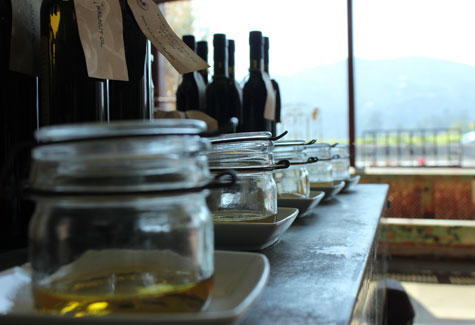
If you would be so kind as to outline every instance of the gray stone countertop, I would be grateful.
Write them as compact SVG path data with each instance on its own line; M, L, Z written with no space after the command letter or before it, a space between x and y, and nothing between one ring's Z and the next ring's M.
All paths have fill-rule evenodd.
M279 243L263 251L270 261L271 269L269 281L261 296L240 320L238 324L349 324L364 273L366 264L370 258L369 254L376 235L381 216L387 201L388 185L370 184L359 184L351 192L339 194L331 201L320 203L310 214L298 219L283 236Z

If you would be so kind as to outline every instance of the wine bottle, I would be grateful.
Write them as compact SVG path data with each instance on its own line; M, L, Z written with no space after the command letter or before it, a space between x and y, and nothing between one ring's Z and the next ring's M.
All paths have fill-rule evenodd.
M271 131L271 120L264 118L267 96L267 89L263 75L263 44L262 33L259 31L251 31L249 40L250 44L250 64L249 75L243 89L243 129L248 132L261 131Z
M88 76L86 61L79 35L74 4L74 0L44 0L41 7L41 53L40 82L40 125L48 125L94 121L105 121L108 115L107 90L107 80L92 78Z
M271 78L270 80L275 93L275 120L271 122L272 128L271 132L275 137L277 132L276 128L277 124L281 122L280 117L281 119L281 102L280 89L278 84L276 80ZM269 38L264 36L264 71L270 79L269 68Z
M176 93L176 107L178 111L197 110L205 112L206 108L206 85L201 74L197 71L183 74L181 83L178 85ZM184 35L183 40L192 50L196 52L195 38L191 35Z
M231 79L228 78L228 54L227 43L225 34L215 34L213 38L213 49L214 69L213 80L208 86L206 91L207 105L207 114L217 120L219 126L221 126L228 122L233 117L237 117L240 121L242 113L242 108L238 93L236 91Z
M29 151L17 151L21 145L34 143L33 133L37 126L37 77L12 71L9 69L10 58L12 27L12 0L0 0L0 80L1 84L0 93L0 165L5 177L2 181L2 189L6 187L14 188L27 178L30 162ZM0 224L0 250L22 248L27 246L27 227L34 208L32 202L21 198L18 194L14 192L7 196L0 196L0 209L1 213ZM10 159L14 159L12 165ZM16 26L23 28L25 26Z
M241 111L241 118L239 119L239 123L237 129L238 132L241 132L243 128L242 127L243 123L242 114L242 100L243 98L242 89L238 82L236 81L235 76L235 41L229 38L228 43L228 76L231 81L232 85L233 85L234 91L237 94L241 108L240 113Z
M110 120L145 119L151 119L153 109L151 106L151 86L148 71L150 69L151 61L150 57L151 53L151 45L141 30L136 22L132 12L128 5L126 0L120 0L122 12L125 53L129 80L127 81L109 80L109 102Z
M204 61L208 63L208 45L207 41L200 41L198 42L197 43L197 53ZM200 70L200 74L201 74L206 85L208 85L209 82L208 77L208 70L206 69L202 69L204 70Z

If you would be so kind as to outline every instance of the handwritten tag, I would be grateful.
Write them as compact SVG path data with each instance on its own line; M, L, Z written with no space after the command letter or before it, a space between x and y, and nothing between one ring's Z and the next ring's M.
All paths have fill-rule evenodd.
M209 65L187 46L176 34L169 25L158 7L152 0L128 0L128 4L132 11L136 21L145 35L153 44L167 59L178 72L182 74L200 70L210 67Z
M17 0L11 1L12 9L12 24L10 48L10 70L34 76L38 74L38 63L40 43L40 13L41 1L35 0Z
M269 76L266 72L263 72L262 74L265 85L266 86L267 94L264 113L264 118L270 120L275 120L275 119L276 98L274 89L271 80Z
M89 77L105 79L128 81L128 75L123 36L123 25L121 8L118 0L74 0L78 29L81 42L86 60L87 69Z

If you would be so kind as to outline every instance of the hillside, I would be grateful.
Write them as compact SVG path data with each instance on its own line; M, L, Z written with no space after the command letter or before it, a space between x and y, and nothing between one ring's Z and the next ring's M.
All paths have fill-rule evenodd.
M356 88L357 132L359 136L365 130L374 129L417 128L448 127L456 123L466 121L475 121L475 67L447 61L418 57L373 61L357 59L355 64ZM297 106L310 115L313 108L318 107L320 111L322 134L324 138L345 138L347 134L347 85L346 62L342 62L306 70L291 76L273 76L280 84L283 102L284 111Z

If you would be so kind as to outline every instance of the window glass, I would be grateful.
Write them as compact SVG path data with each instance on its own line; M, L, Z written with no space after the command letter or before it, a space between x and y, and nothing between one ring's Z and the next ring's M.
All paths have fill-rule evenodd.
M209 47L209 62L212 66L212 38L214 33L225 33L228 38L235 40L236 79L243 84L247 75L249 66L249 31L258 30L270 38L270 76L279 83L282 99L282 122L281 130L289 130L289 138L314 138L344 142L347 138L347 72L346 68L347 50L347 21L346 0L295 0L291 1L259 0L224 1L220 0L171 1L165 5L165 14L172 27L181 36L186 33L194 34L197 40L207 40ZM173 99L179 77L169 65L167 96ZM212 67L208 72L212 75Z
M472 16L475 11L475 0L404 0L392 1L370 0L355 0L354 5L354 30L356 121L358 144L365 144L359 151L361 164L387 166L456 165L461 163L461 138L474 127L475 115L475 44L472 40L475 22Z

